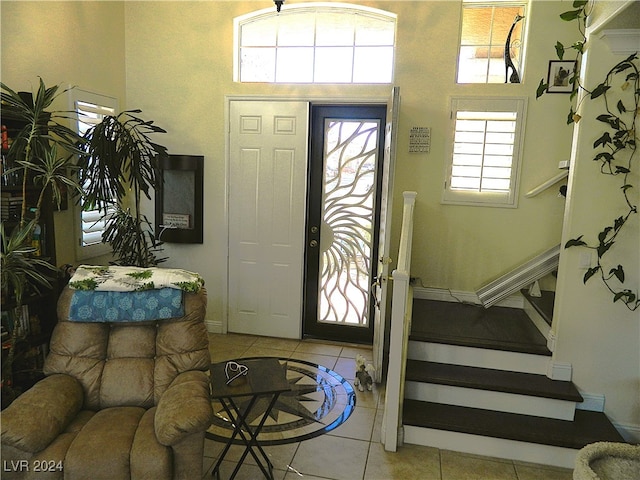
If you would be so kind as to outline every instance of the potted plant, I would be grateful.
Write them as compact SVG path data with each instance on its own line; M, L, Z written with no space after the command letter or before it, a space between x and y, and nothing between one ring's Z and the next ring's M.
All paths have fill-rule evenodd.
M27 295L52 289L57 268L50 263L49 259L38 254L38 248L34 243L38 232L42 209L46 201L50 201L50 195L59 208L66 190L79 191L79 185L73 179L74 159L81 137L62 123L67 119L66 113L51 111L52 104L65 90L60 91L58 86L47 88L41 78L36 94L28 92L16 92L1 82L2 121L13 125L13 142L4 152L5 169L2 174L6 179L11 178L23 195L18 222L13 222L11 232L9 223L0 224L1 251L0 268L3 310L20 308ZM18 328L13 328L8 350L2 366L3 393L4 401L13 397L10 381L18 337ZM35 200L30 209L27 205L27 199L35 193Z
M161 242L157 241L150 223L141 210L142 193L150 200L150 192L162 178L157 175L156 162L158 157L167 155L167 149L151 140L150 134L167 132L150 121L145 121L137 116L140 110L124 111L116 116L105 116L102 121L88 130L84 137L83 148L84 152L79 161L79 182L83 187L83 199L85 208L102 210L106 213L110 210L115 211L102 239L111 245L116 264L147 267L156 265L166 259L156 257L156 253L161 249ZM133 206L127 210L122 206L127 196L126 185L130 187Z

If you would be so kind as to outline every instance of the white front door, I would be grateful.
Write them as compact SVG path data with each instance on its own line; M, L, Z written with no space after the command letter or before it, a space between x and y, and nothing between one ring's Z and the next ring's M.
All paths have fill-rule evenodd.
M308 120L308 102L281 101L251 101L231 100L229 111L230 126L229 139L229 266L228 331L232 332L288 338L301 338L303 285L303 261L304 255Z

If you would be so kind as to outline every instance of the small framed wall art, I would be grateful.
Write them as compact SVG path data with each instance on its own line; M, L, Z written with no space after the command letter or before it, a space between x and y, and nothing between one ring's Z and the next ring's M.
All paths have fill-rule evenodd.
M547 82L547 93L572 93L574 85L570 81L574 74L576 66L576 61L551 60L549 63Z

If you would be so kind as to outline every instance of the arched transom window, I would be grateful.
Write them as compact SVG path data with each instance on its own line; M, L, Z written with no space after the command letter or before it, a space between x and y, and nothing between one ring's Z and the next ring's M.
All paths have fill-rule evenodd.
M395 14L371 8L341 3L307 3L298 5L284 5L279 15L273 8L258 11L236 18L234 26L234 81L245 82L296 83L392 83L393 73L396 18Z

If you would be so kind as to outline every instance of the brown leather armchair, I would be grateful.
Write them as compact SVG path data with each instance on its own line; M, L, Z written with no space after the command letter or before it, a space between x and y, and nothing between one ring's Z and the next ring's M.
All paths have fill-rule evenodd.
M71 480L164 479L202 479L204 436L212 418L207 371L210 361L204 316L206 308L206 292L184 293L184 317L148 322L106 323L81 323L69 321L68 314L73 291L66 287L58 301L58 317L44 369L46 377L15 400L1 415L3 478L46 478Z

